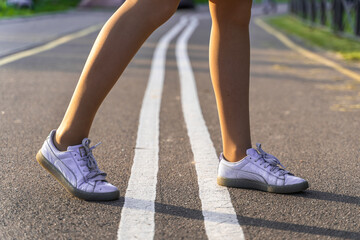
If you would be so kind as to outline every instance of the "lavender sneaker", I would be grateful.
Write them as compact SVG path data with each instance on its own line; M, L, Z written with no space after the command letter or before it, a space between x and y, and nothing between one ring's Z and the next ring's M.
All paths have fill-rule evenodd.
M52 174L63 186L71 194L81 199L93 201L100 201L115 200L119 198L119 190L105 180L106 173L100 171L93 155L92 151L98 144L92 147L89 147L90 141L87 137L82 140L82 144L68 147L66 151L63 152L58 150L53 143L53 139L56 131L54 129L47 138L39 152L37 153L36 158L40 165Z
M309 185L307 181L301 178L295 176L291 173L285 170L285 168L276 157L266 153L261 147L261 144L257 144L257 149L251 148L247 150L247 156L241 161L233 163L226 160L222 153L220 156L220 161L218 171L218 176L217 181L219 185L230 187L255 189L268 192L279 193L293 193L303 191L309 187Z

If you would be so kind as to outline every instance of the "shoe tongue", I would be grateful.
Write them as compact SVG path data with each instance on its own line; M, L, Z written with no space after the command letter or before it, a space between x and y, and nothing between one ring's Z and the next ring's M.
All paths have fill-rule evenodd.
M256 149L250 148L246 151L246 152L248 156L255 157L253 158L258 158L259 156L259 154Z
M70 146L67 148L67 151L74 151L78 153L82 157L86 155L86 152L84 146L81 144L78 145Z

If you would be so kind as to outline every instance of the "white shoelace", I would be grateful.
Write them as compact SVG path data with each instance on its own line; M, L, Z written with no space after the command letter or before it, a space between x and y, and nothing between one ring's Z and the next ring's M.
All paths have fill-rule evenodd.
M282 176L287 174L294 175L289 172L290 171L285 170L285 168L276 157L272 155L267 153L261 148L261 144L257 143L256 146L257 146L258 158L255 159L255 163L256 162L259 160L263 161L259 164L261 165L264 164L264 168L267 168L268 166L272 166L271 167L270 171L276 173L278 172L280 176ZM278 167L281 166L282 168Z
M91 140L87 138L82 139L82 144L85 150L85 156L84 156L78 160L85 162L79 166L87 166L88 170L89 173L85 176L85 181L91 180L96 181L106 181L105 178L107 174L99 169L96 161L92 153L93 148L94 149L102 143L100 142L94 146L90 147L89 145L90 145Z

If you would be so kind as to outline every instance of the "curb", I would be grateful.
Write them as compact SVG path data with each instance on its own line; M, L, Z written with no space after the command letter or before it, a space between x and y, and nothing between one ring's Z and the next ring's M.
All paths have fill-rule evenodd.
M265 31L277 38L281 42L286 46L294 51L307 58L317 62L328 67L332 68L338 72L356 81L356 82L360 82L360 75L354 71L350 70L346 67L319 54L311 51L299 45L294 42L284 34L271 26L265 22L260 18L255 19L255 23Z

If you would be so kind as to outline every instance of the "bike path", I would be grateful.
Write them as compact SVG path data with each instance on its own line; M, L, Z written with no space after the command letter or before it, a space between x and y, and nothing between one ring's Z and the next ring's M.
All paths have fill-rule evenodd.
M193 12L181 12L152 35L137 54L100 109L95 119L90 136L94 144L99 141L104 142L94 153L102 170L108 172L108 180L120 188L121 200L106 203L86 202L72 197L46 172L35 162L35 155L50 130L56 127L61 120L96 34L80 38L48 51L0 67L0 145L1 177L0 212L0 239L116 239L135 152L140 110L148 81L154 50L159 39L178 22L181 16ZM261 142L265 150L277 156L289 170L308 180L312 186L304 193L286 195L272 194L242 189L229 189L232 204L246 239L358 239L360 235L358 227L360 194L358 133L359 125L357 109L342 111L332 107L343 97L347 99L358 92L356 88L346 89L340 87L347 83L348 79L332 69L305 58L284 46L280 41L251 22L251 93L250 100L253 143ZM207 239L195 164L181 106L180 84L175 52L176 44L175 38L170 44L167 52L165 81L160 112L159 166L155 205L155 239ZM209 19L204 18L190 39L188 47L202 113L212 141L218 154L221 150L221 138L215 102L208 67L208 38L211 25Z

